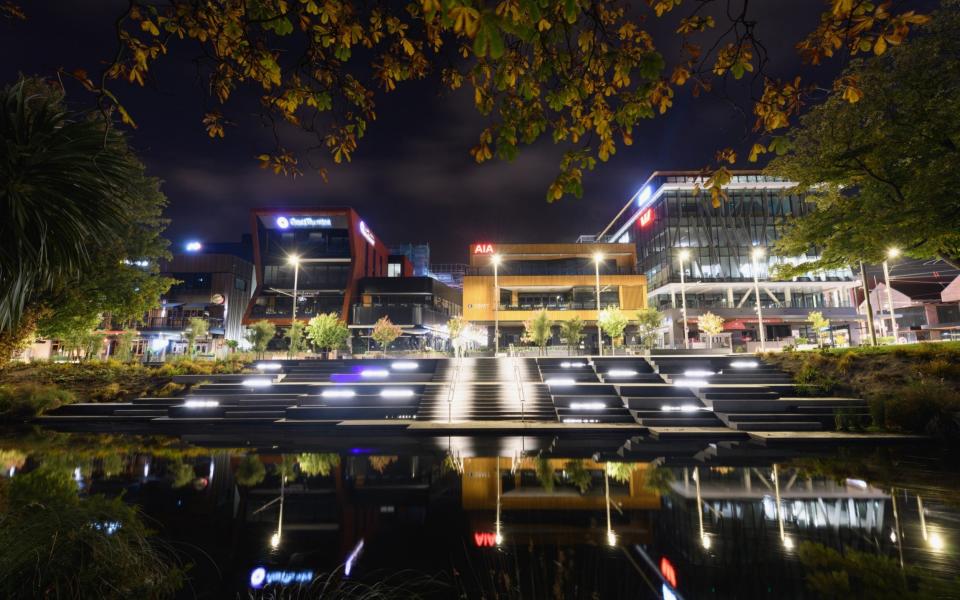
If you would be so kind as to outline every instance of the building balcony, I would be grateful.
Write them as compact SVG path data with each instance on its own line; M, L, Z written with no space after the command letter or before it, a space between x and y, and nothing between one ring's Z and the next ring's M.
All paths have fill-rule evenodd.
M174 317L146 317L138 329L144 332L167 331L185 331L189 326L190 319L195 317L172 316ZM209 331L217 330L222 331L224 326L224 319L216 317L202 317L208 324Z
M446 324L452 315L446 312L438 310L430 306L419 304L403 304L401 305L374 305L370 306L354 305L352 309L352 316L351 325L360 326L373 326L380 318L388 317L392 323L404 326L420 326L439 327Z

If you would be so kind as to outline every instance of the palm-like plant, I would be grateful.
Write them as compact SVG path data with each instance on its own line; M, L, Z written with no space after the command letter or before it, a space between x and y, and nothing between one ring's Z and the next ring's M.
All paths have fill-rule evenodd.
M115 239L128 223L124 200L130 185L140 174L121 134L100 117L71 114L66 108L61 90L41 80L23 78L0 91L0 332L15 327L31 299L79 273L92 259L102 242Z

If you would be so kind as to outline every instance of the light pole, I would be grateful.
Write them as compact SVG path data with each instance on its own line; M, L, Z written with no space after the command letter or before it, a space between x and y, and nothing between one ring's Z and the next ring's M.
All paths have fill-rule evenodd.
M759 286L758 259L764 256L764 250L758 247L753 249L751 253L752 261L752 266L756 299L756 310L758 318L758 327L760 339L760 351L765 353L765 330L762 317L761 300Z
M600 322L600 287L599 266L605 256L600 252L596 252L593 256L595 265L596 285L596 305L597 315L596 322L598 337L598 352L601 357L602 355L602 332Z
M684 348L689 350L689 336L686 299L685 290L685 283L684 262L688 259L690 255L688 250L681 250L678 255L680 266L681 294L681 301L683 328L684 340Z
M607 469L605 464L604 468L605 490L606 517L607 527L607 543L611 546L615 546L617 540L616 535L612 529L611 520L609 481Z
M495 358L499 353L499 315L500 293L498 281L498 267L501 261L501 257L499 254L495 254L490 258L493 265L495 294L494 302L495 334Z
M888 259L883 261L883 265L887 302L887 306L890 317L892 334L893 336L894 344L898 343L898 327L895 316L890 283L888 263L889 259L896 258L900 253L899 248L890 248L887 252Z
M300 257L296 255L291 255L288 259L288 263L294 266L293 304L291 324L296 321L297 300L298 292L298 276L300 260Z

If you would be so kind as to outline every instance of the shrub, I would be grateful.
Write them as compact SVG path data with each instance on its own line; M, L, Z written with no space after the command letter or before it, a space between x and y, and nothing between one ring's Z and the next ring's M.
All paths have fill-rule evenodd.
M100 389L96 391L92 394L91 399L97 402L113 402L122 401L124 393L119 383L113 382L105 385Z
M954 438L960 437L960 393L944 384L938 382L920 381L897 389L894 393L882 398L884 423L886 427L907 432Z
M0 421L20 421L34 418L63 405L72 403L76 400L73 394L56 386L31 383L26 383L14 386L0 386Z
M177 488L181 488L185 487L191 483L195 477L195 469L192 465L182 462L177 462L172 466L170 474L172 481L172 487Z
M319 475L324 477L330 475L332 469L338 466L340 462L340 458L338 454L332 453L301 453L298 457L299 466L302 473L307 476Z
M261 483L265 477L266 473L264 465L256 454L248 454L241 459L234 474L237 484L242 486L251 487Z
M185 389L185 385L173 382L168 382L154 393L158 397L170 397L175 396L180 393Z

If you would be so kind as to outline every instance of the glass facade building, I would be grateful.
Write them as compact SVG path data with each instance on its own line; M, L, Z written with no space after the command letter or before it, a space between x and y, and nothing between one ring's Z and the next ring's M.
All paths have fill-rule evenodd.
M806 337L806 313L814 309L846 323L856 319L852 291L858 284L850 269L812 272L786 281L775 280L773 275L778 264L798 265L818 258L816 247L799 256L776 256L773 248L792 218L803 217L813 209L812 203L792 191L796 184L757 172L734 172L731 182L723 188L728 197L715 209L706 191L699 191L705 179L696 172L655 172L607 227L597 236L581 236L581 242L606 242L635 243L639 270L647 277L649 305L668 312L668 322L677 326L664 343L676 346L682 345L682 317L672 311L681 307L680 288L684 287L691 336L696 336L696 316L708 310L725 318L739 340L750 342L758 339L754 275L761 282L759 303L765 314L766 338L772 341ZM754 261L753 252L759 248L764 255ZM681 285L681 267L685 285Z

